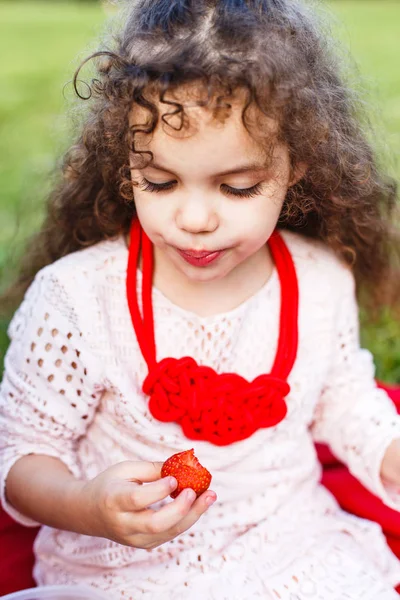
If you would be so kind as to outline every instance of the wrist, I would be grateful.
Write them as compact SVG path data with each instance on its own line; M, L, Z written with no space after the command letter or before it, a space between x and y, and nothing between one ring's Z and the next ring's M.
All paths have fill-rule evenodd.
M64 502L65 506L65 511L70 525L68 529L77 533L85 535L94 535L92 531L93 527L92 520L93 511L91 505L87 492L87 482L82 480L75 480L70 481L65 492L65 498Z

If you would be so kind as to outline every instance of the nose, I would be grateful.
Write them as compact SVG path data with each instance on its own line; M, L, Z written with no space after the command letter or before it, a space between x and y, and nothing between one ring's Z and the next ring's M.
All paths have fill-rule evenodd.
M216 210L211 201L202 194L197 193L183 198L176 212L176 223L179 228L189 233L197 233L212 232L217 229L219 222L219 218Z

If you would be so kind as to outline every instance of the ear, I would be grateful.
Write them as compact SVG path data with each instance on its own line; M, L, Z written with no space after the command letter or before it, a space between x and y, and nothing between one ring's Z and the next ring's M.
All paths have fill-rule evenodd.
M296 165L297 166L293 169L292 176L289 183L289 187L291 187L298 183L304 176L308 170L308 166L305 162L301 162Z

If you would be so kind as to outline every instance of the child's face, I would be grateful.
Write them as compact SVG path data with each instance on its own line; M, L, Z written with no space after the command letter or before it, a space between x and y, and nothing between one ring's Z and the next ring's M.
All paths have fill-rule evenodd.
M267 159L265 152L247 131L242 122L243 98L239 97L231 102L232 108L228 117L222 121L214 118L212 109L193 106L184 108L190 124L180 133L163 124L158 125L152 136L136 135L136 150L153 152L154 162L142 170L132 168L136 209L141 225L154 244L158 257L192 281L210 281L223 278L238 267L242 268L245 264L254 265L254 257L259 253L265 254L265 245L276 225L288 187L292 184L288 150L282 143L275 143L272 161ZM136 107L131 114L131 124L144 123L147 114ZM272 140L276 123L264 116L262 125L269 128ZM169 110L169 106L158 103L161 115Z

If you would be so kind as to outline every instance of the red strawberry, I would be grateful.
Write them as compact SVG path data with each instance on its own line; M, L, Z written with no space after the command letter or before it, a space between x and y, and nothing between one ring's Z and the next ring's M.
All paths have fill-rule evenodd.
M190 488L194 490L198 497L209 488L212 477L209 471L204 467L200 463L194 454L194 449L181 452L173 455L164 462L161 472L161 477L172 476L178 480L178 486L171 494L171 498L176 498L183 489Z

